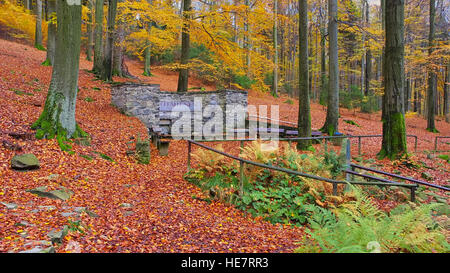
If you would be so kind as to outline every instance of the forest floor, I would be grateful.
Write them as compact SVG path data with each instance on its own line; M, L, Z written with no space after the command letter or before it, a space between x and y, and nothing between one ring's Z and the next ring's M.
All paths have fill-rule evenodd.
M0 40L0 182L0 252L17 252L31 249L38 246L45 247L49 232L60 230L67 224L72 231L56 249L57 252L292 252L305 234L303 228L271 224L260 219L253 219L237 209L219 202L206 203L191 197L200 194L200 190L182 178L186 170L187 146L186 141L172 141L168 157L161 157L152 145L150 165L138 165L133 158L126 155L127 143L131 138L148 134L145 126L136 118L124 115L111 105L110 86L97 80L89 71L93 64L81 57L76 119L80 126L92 136L91 146L73 145L74 155L62 151L55 140L36 140L30 127L42 111L51 77L51 67L40 66L47 53L29 46L4 40ZM418 135L418 153L412 155L412 160L421 163L417 169L410 169L397 162L377 161L381 169L391 171L395 169L406 175L421 179L421 172L428 172L432 177L433 184L448 184L448 162L427 155L433 148L435 135L450 136L450 125L441 120L436 121L440 134L427 133L425 120L417 116L406 119L408 134ZM369 115L341 109L340 132L354 134L381 134L380 114ZM270 95L249 91L249 104L258 105L278 104L280 108L280 119L297 122L298 101L292 98L293 104L287 103L288 97L274 98ZM128 61L129 71L143 82L160 84L162 90L176 91L177 75L160 69L152 69L153 77L142 77L142 64L136 61ZM28 172L13 171L9 166L13 156L21 153L33 153L39 158L41 167L37 170ZM63 186L74 192L73 196L65 202L36 196L26 191L41 186L47 186L49 190ZM312 103L312 127L318 129L325 119L324 107ZM363 141L364 158L375 157L381 140L368 139ZM192 79L191 87L203 86L207 90L214 90L214 86L202 84L198 79ZM360 127L348 124L343 120L354 120ZM107 160L99 154L109 156L113 161ZM408 146L413 149L412 139ZM115 81L129 81L116 78Z

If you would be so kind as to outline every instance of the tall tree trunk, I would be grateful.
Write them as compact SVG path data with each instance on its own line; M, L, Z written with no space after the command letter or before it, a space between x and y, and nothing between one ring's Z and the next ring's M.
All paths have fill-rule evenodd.
M246 16L244 22L244 47L246 54L246 59L245 59L247 70L247 76L250 77L250 67L251 63L250 48L250 40L249 36L250 36L249 32L250 30L249 29L248 16ZM247 8L247 11L250 12L250 2L249 0L245 0L244 3Z
M445 71L444 91L444 114L446 122L450 123L450 99L449 95L450 83L450 63L447 63Z
M93 22L93 8L92 1L95 1L93 0L87 0L87 6L89 10L87 16L88 14L87 30L87 38L86 55L86 59L89 61L93 60L92 59L92 54L93 34L92 28Z
M329 21L328 25L329 47L329 71L328 94L327 113L326 120L324 125L320 130L327 133L330 135L334 135L335 132L338 132L339 110L339 73L338 50L338 33L337 10L337 0L329 0L328 3L329 14L328 15Z
M36 0L36 8L35 6L36 12L35 11L36 16L35 41L34 45L37 49L44 50L44 49L42 41L43 40L42 36L42 0Z
M366 96L369 95L370 89L370 84L372 69L372 54L369 46L366 51L365 70L363 73L365 73L365 77L364 78L365 82L364 84L365 90L364 88L364 93ZM366 24L368 28L370 25L370 7L368 2L366 0L366 16L365 14Z
M144 52L144 70L143 75L146 76L152 76L151 69L151 44L149 40L146 41L146 46ZM149 23L147 26L148 35L151 35L152 27L152 23ZM150 5L153 3L153 0L147 0Z
M405 80L405 84L404 107L404 111L405 113L409 111L410 109L409 104L410 106L411 82L410 77L407 77L406 82Z
M309 76L308 40L308 9L307 0L299 0L299 74L299 101L298 124L299 137L311 137L311 125L310 102L310 96L308 88ZM297 147L300 149L307 149L311 145L311 141L299 141Z
M319 102L322 106L327 104L327 97L328 89L327 85L326 64L326 29L325 10L321 4L320 10L321 20L321 26L320 33L321 37L320 44L321 51L320 70L320 75L321 79L320 90L321 94L320 97Z
M384 9L385 17L385 47L383 67L383 81L384 89L382 114L383 128L383 133L382 148L378 155L381 159L387 157L391 159L399 158L407 153L405 120L403 107L404 99L403 97L404 89L404 0L388 0Z
M49 21L47 31L48 31L47 38L47 51L46 60L41 64L47 66L51 66L54 64L54 60L56 43L56 38L57 26L56 21L57 19L56 14L56 10L57 0L48 0L47 3L48 7Z
M61 148L67 147L63 140L69 138L81 136L85 134L77 125L75 119L76 100L78 87L79 62L81 39L81 5L73 3L72 1L60 1L57 5L57 32L55 58L50 86L43 111L38 120L31 127L37 130L36 135L37 139L48 138L50 139L56 136Z
M365 94L366 89L365 84L366 86L366 79L365 81L366 72L365 74L367 63L366 65L367 57L367 49L365 44L366 42L366 36L364 31L362 34L362 41L363 53L361 59L361 79L360 77L361 85L361 94ZM362 15L361 21L366 23L366 27L368 26L367 21L367 15L366 9L368 9L368 4L367 0L363 0L362 2L361 17Z
M273 91L274 95L278 95L278 30L277 22L278 20L278 1L276 0L274 2L274 19L273 32L274 52L275 50L274 57L274 61L273 80Z
M190 26L190 22L189 21L190 17L191 5L191 0L183 0L183 19L184 23L183 24L182 37L181 60L181 66L187 66L189 62L190 38L189 30ZM179 76L178 83L177 92L188 92L188 83L189 71L187 67L182 67L179 72Z
M435 125L435 117L436 113L435 111L436 93L436 89L437 75L433 68L430 64L428 80L427 99L427 130L431 132L438 132ZM435 33L435 0L430 0L429 3L429 57L433 54L435 43L434 39Z
M103 66L101 75L101 79L105 81L112 81L113 71L113 54L114 50L115 28L115 21L117 6L117 0L109 0L108 12L107 29L107 36L105 50L105 55L103 59Z
M102 69L103 58L102 51L103 53L102 47L103 49L103 8L104 0L95 0L95 27L94 32L95 36L94 51L94 58L93 69L92 69L94 73L101 73Z

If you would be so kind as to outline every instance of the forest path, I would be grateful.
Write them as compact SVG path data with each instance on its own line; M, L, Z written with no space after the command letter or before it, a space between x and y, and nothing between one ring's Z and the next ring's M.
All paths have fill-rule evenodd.
M186 170L187 146L185 141L172 141L169 157L160 157L153 146L151 153L152 159L149 165L138 165L133 158L126 156L129 138L146 135L146 128L138 119L120 114L110 103L111 99L109 86L97 80L84 69L91 69L90 63L82 58L80 63L79 90L77 102L77 123L92 136L91 146L85 147L73 144L74 156L61 151L56 140L14 139L7 132L33 133L29 128L42 111L51 77L51 67L40 66L46 53L25 45L0 40L0 120L0 201L11 206L0 204L0 252L16 252L30 249L48 239L47 234L54 229L59 230L65 225L70 225L74 228L81 223L85 228L83 233L75 231L70 233L56 250L60 252L285 252L291 252L304 235L303 229L271 224L260 219L252 219L236 209L218 202L209 203L191 198L201 194L199 189L185 181L182 177ZM39 158L41 166L40 170L29 172L17 172L10 169L10 160L16 153L33 153ZM67 202L38 197L25 190L47 185L49 191L63 186L73 191L74 195ZM1 143L12 143L20 146L23 151L17 152L9 149ZM87 208L99 217L91 217L86 213L80 213L80 208ZM101 155L108 155L114 162L105 159Z

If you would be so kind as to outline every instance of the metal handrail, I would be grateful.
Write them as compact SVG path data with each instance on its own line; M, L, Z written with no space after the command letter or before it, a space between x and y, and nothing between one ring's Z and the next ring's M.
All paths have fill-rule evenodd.
M434 150L435 152L439 151L437 149L438 143L438 139L442 138L440 139L450 138L450 136L436 136L435 139L435 145Z
M226 157L231 158L240 162L240 195L243 191L243 176L244 164L248 164L256 166L263 168L284 172L289 174L296 175L333 184L333 195L337 195L337 185L340 184L368 185L387 186L396 186L410 188L411 192L411 200L414 201L415 192L417 185L412 184L408 184L393 182L371 182L349 181L341 181L327 178L304 173L292 170L279 167L256 162L252 161L228 154L213 148L192 140L188 140L188 158L187 162L188 168L188 172L191 168L191 156L192 144L196 145L200 147L222 155Z
M374 169L367 167L354 164L350 164L350 167L355 168L356 168L368 171L373 172L384 175L389 176L396 178L405 180L419 184L447 191L450 191L450 188L443 186L433 184L419 180L413 178L409 178L404 176L399 175L385 172Z
M262 138L257 139L253 138L243 139L229 139L215 140L217 139L209 140L194 140L197 142L215 142L219 141L223 142L244 141L268 140L288 141L288 142L300 140L318 140L323 139L327 141L328 139L351 138L358 138L358 154L361 155L361 139L363 138L382 137L382 135L343 135L341 136L328 136L308 137L304 137L282 138L270 138L266 139ZM418 141L418 137L415 135L406 135L406 137L411 137L415 139L414 149L417 151Z

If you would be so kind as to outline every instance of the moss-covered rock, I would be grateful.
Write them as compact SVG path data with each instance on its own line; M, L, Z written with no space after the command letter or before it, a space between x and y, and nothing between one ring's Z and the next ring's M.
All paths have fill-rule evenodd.
M11 163L11 168L17 170L32 170L37 169L41 166L40 165L39 161L35 155L31 154L24 154L20 155L17 155L12 158Z

